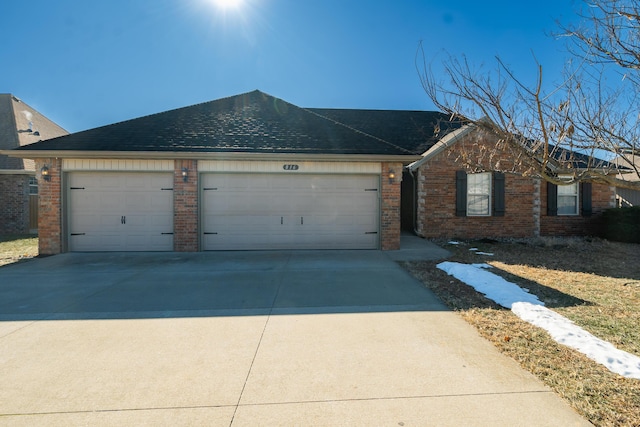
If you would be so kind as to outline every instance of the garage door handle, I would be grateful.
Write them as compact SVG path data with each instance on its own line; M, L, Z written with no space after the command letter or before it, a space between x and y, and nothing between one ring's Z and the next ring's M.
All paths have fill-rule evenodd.
M202 234L207 235L216 235L219 233L215 232L205 232Z
M301 225L303 225L303 217L301 217Z
M121 224L126 224L126 218L127 217L123 216L121 218Z
M165 232L161 233L161 235L172 235L175 233L171 232Z
M283 217L281 217L281 225L283 225Z

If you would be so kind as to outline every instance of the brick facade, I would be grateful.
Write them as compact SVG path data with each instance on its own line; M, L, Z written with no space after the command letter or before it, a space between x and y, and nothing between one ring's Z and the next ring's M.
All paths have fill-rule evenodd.
M400 249L400 234L401 230L400 217L401 195L402 163L382 163L381 186L381 240L381 250L395 250ZM396 177L391 179L389 175L392 170Z
M26 234L30 232L29 203L29 184L30 174L0 174L0 234Z
M61 159L53 159L36 159L36 170L40 171L42 167L46 165L49 170L50 181L45 181L38 173L39 197L39 209L38 222L39 244L39 253L42 255L50 255L57 254L62 252L62 208L61 197L62 193L61 178Z
M477 131L457 142L420 166L415 174L417 194L417 207L416 230L420 236L431 238L479 238L536 237L542 235L587 235L594 234L599 215L605 209L611 207L615 197L612 187L593 184L593 213L591 217L564 216L548 217L546 213L546 183L533 176L535 166L515 148L507 146ZM503 216L496 216L492 210L492 216L456 216L456 171L463 170L468 173L497 170L505 171L505 211Z
M199 247L198 240L198 172L196 160L176 160L174 174L174 250L180 252L191 252L198 251ZM185 182L183 175L183 168L186 168L187 177Z
M541 235L546 236L570 236L593 235L599 235L601 225L599 219L604 210L615 207L615 187L593 183L591 195L592 201L592 216L551 216L547 215L547 186L542 184L541 195Z

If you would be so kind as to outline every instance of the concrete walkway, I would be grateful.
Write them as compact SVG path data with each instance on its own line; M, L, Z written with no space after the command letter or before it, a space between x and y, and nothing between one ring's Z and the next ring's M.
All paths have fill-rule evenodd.
M204 425L237 426L282 425L556 426L589 425L551 391L500 353L393 261L388 253L376 251L280 251L276 252L65 254L0 268L0 425Z

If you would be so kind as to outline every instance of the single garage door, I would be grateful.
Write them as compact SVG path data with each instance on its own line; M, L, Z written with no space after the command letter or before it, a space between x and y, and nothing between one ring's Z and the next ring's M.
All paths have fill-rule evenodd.
M202 174L202 246L204 250L316 249L378 249L379 187L379 177L375 175L301 175L259 174L220 174Z
M169 173L73 172L67 175L69 201L68 206L69 219L68 224L69 233L68 242L70 251L173 251L173 175Z

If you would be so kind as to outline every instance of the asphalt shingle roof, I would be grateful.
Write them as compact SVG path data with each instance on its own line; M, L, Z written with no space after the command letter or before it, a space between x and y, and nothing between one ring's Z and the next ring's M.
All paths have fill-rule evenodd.
M213 152L294 153L318 154L416 155L420 154L437 140L433 130L436 123L445 117L440 113L425 112L353 110L304 109L259 91L248 93L164 112L71 134L22 147L20 151L47 151L188 152L200 153Z
M448 133L461 127L463 123L451 121L449 116L441 112L427 111L385 110L335 109L310 108L309 110L335 121L389 142L417 155L423 154L441 138Z

